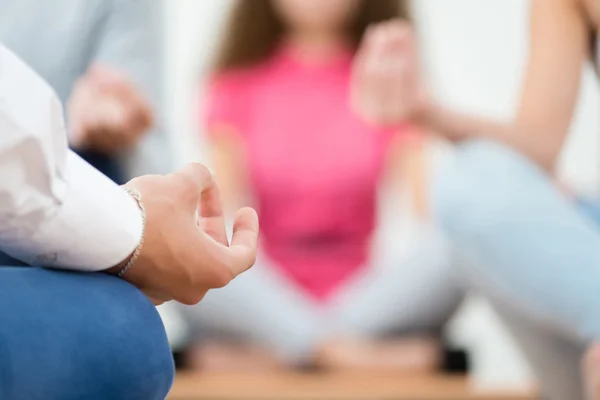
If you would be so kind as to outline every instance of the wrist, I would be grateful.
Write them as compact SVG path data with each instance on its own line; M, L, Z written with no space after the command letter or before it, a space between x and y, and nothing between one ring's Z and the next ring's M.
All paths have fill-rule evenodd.
M435 127L440 116L443 112L442 107L436 102L432 100L427 96L423 95L418 107L415 112L415 119L419 122L429 127Z
M135 251L130 254L122 261L118 264L104 271L107 273L111 275L118 275L118 272L123 269L132 258L134 254Z
M132 199L136 201L138 207L141 213L142 230L140 239L135 249L123 260L118 264L113 267L109 268L106 272L122 277L135 265L140 256L144 240L146 224L146 214L144 206L142 202L141 194L138 190L125 187L125 190Z

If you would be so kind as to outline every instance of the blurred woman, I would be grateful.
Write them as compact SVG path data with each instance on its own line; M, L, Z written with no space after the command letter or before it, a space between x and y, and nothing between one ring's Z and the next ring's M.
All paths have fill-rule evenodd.
M503 124L453 112L436 104L421 85L416 49L410 26L400 21L381 25L371 31L357 59L354 80L354 105L367 120L383 125L398 124L409 118L417 120L457 143L457 160L439 179L434 194L435 207L443 225L464 259L474 283L490 297L510 323L540 378L549 399L582 399L578 365L585 347L600 336L600 201L576 201L564 195L554 184L551 176L567 135L576 102L584 62L589 59L600 63L597 47L600 23L600 9L597 0L532 0L530 54L519 110L513 123ZM585 361L590 398L600 398L600 348L591 348Z
M254 269L226 289L209 294L200 307L185 310L200 329L200 347L193 359L204 368L261 369L309 363L328 368L366 368L423 371L436 369L440 357L439 330L461 298L448 266L450 261L444 241L424 225L409 238L399 240L388 251L375 252L372 245L377 219L377 193L388 181L412 186L413 204L425 219L423 140L414 140L410 126L401 124L389 129L372 127L355 116L349 106L351 67L355 51L368 25L396 17L408 20L407 9L396 0L240 0L232 12L211 80L205 119L214 166L224 201L230 208L249 203L258 208L261 220L262 255Z

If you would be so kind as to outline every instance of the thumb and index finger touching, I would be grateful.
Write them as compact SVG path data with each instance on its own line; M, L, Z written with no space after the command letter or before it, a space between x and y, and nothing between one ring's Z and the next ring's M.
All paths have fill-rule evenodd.
M214 179L214 175L204 166L193 162L174 174L188 181L193 187L193 194L186 200L190 211L197 214L198 224L205 234L213 239L209 245L214 246L215 253L220 260L231 269L232 273L236 276L251 267L255 260L259 230L259 223L257 213L251 208L243 208L237 211L234 220L234 225L232 239L229 245L226 233L224 213L218 187Z

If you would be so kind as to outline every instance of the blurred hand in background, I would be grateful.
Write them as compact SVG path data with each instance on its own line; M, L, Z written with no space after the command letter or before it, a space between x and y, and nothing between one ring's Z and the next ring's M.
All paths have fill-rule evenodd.
M413 31L410 23L402 20L392 20L372 26L368 30L362 42L353 67L351 99L353 108L364 120L377 125L390 126L397 125L410 119L418 118L420 114L425 113L429 105L429 99L423 87L420 75L417 47Z
M92 150L109 155L133 147L153 125L153 112L149 104L136 87L124 76L114 69L101 65L93 65L88 72L76 82L71 96L68 102L69 124L71 143L74 148L81 150Z

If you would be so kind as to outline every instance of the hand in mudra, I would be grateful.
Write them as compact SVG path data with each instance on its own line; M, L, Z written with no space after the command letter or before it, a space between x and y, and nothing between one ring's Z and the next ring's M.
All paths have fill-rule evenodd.
M72 146L79 150L92 150L108 155L117 153L134 147L152 127L154 116L150 105L139 90L130 79L120 72L107 66L97 65L91 67L89 71L75 83L73 91L67 105L69 120L70 141Z
M211 173L201 164L190 164L178 172L164 176L144 176L130 181L126 186L139 191L146 214L146 223L143 243L139 257L135 263L122 277L139 288L152 299L155 304L173 300L190 305L198 303L210 289L223 287L237 276L251 267L255 261L259 226L256 212L249 208L240 209L235 217L232 241L228 243L218 188ZM122 265L114 267L110 272L117 272Z
M421 82L418 57L414 34L409 23L399 20L394 20L379 24L369 28L362 42L354 62L351 89L351 100L354 111L368 122L382 126L394 126L407 120L419 118L428 106L428 99L422 86Z

